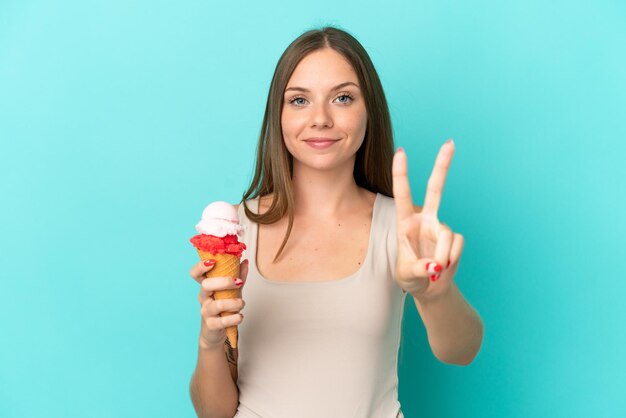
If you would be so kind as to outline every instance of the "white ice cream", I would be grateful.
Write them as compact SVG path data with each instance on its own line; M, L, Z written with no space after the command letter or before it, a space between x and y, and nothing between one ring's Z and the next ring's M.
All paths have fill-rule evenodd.
M203 211L201 221L196 225L196 229L199 233L219 237L223 237L227 235L240 235L244 232L244 228L239 222L237 211L235 207L226 202L221 201L217 201L208 205Z

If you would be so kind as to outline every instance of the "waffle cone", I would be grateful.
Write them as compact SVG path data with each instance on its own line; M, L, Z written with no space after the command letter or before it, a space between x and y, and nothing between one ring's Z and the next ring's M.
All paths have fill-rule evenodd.
M214 266L210 271L206 273L205 277L209 278L220 277L230 277L234 279L239 277L240 269L240 259L238 256L229 254L216 254L196 249L202 261L211 260L217 260ZM241 289L235 289L231 290L223 290L214 292L214 300L222 299L241 298ZM237 326L231 326L226 328L226 334L232 348L237 348ZM219 315L223 317L233 314L228 312L223 312Z

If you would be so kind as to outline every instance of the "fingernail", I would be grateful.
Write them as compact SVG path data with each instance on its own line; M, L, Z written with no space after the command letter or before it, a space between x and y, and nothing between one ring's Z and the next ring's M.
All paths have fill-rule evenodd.
M438 272L442 270L441 266L436 263L432 262L428 262L426 266L428 273L433 274L437 273Z
M435 281L439 278L439 275L435 274L436 275L431 275L430 278L430 280L434 282Z
M397 150L399 152L404 152L404 151L403 147L398 147Z
M451 262L449 259L446 267L447 268L450 266Z
M249 260L247 259L243 261L245 262L244 263L247 265L249 262Z
M234 280L235 285L238 286L238 287L243 285L243 281L240 279L238 278Z
M446 142L449 144L454 144L454 143L453 139L450 139Z
M216 262L216 260L205 260L203 264L208 267L213 266Z

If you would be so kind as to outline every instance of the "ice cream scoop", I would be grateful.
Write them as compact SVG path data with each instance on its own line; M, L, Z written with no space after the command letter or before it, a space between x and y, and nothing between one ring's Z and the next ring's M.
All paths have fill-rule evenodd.
M217 201L208 205L203 211L200 222L196 225L196 229L199 233L219 237L223 237L227 235L241 235L245 228L239 222L237 211L233 206L226 202L221 201Z

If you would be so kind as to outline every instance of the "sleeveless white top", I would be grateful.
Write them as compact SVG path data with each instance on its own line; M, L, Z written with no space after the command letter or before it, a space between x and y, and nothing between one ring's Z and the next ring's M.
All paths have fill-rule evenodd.
M336 280L316 282L285 282L269 280L261 275L256 264L256 252L258 225L246 218L243 203L239 207L239 220L247 228L240 240L248 246L241 258L249 260L249 272L242 292L246 305L243 311L245 318L238 328L238 375L239 403L236 418L403 418L398 397L397 363L404 303L406 294L395 282L394 277L397 246L396 239L396 213L393 199L379 193L375 198L367 255L359 270L349 276ZM259 202L258 198L248 201L248 207L257 214Z

